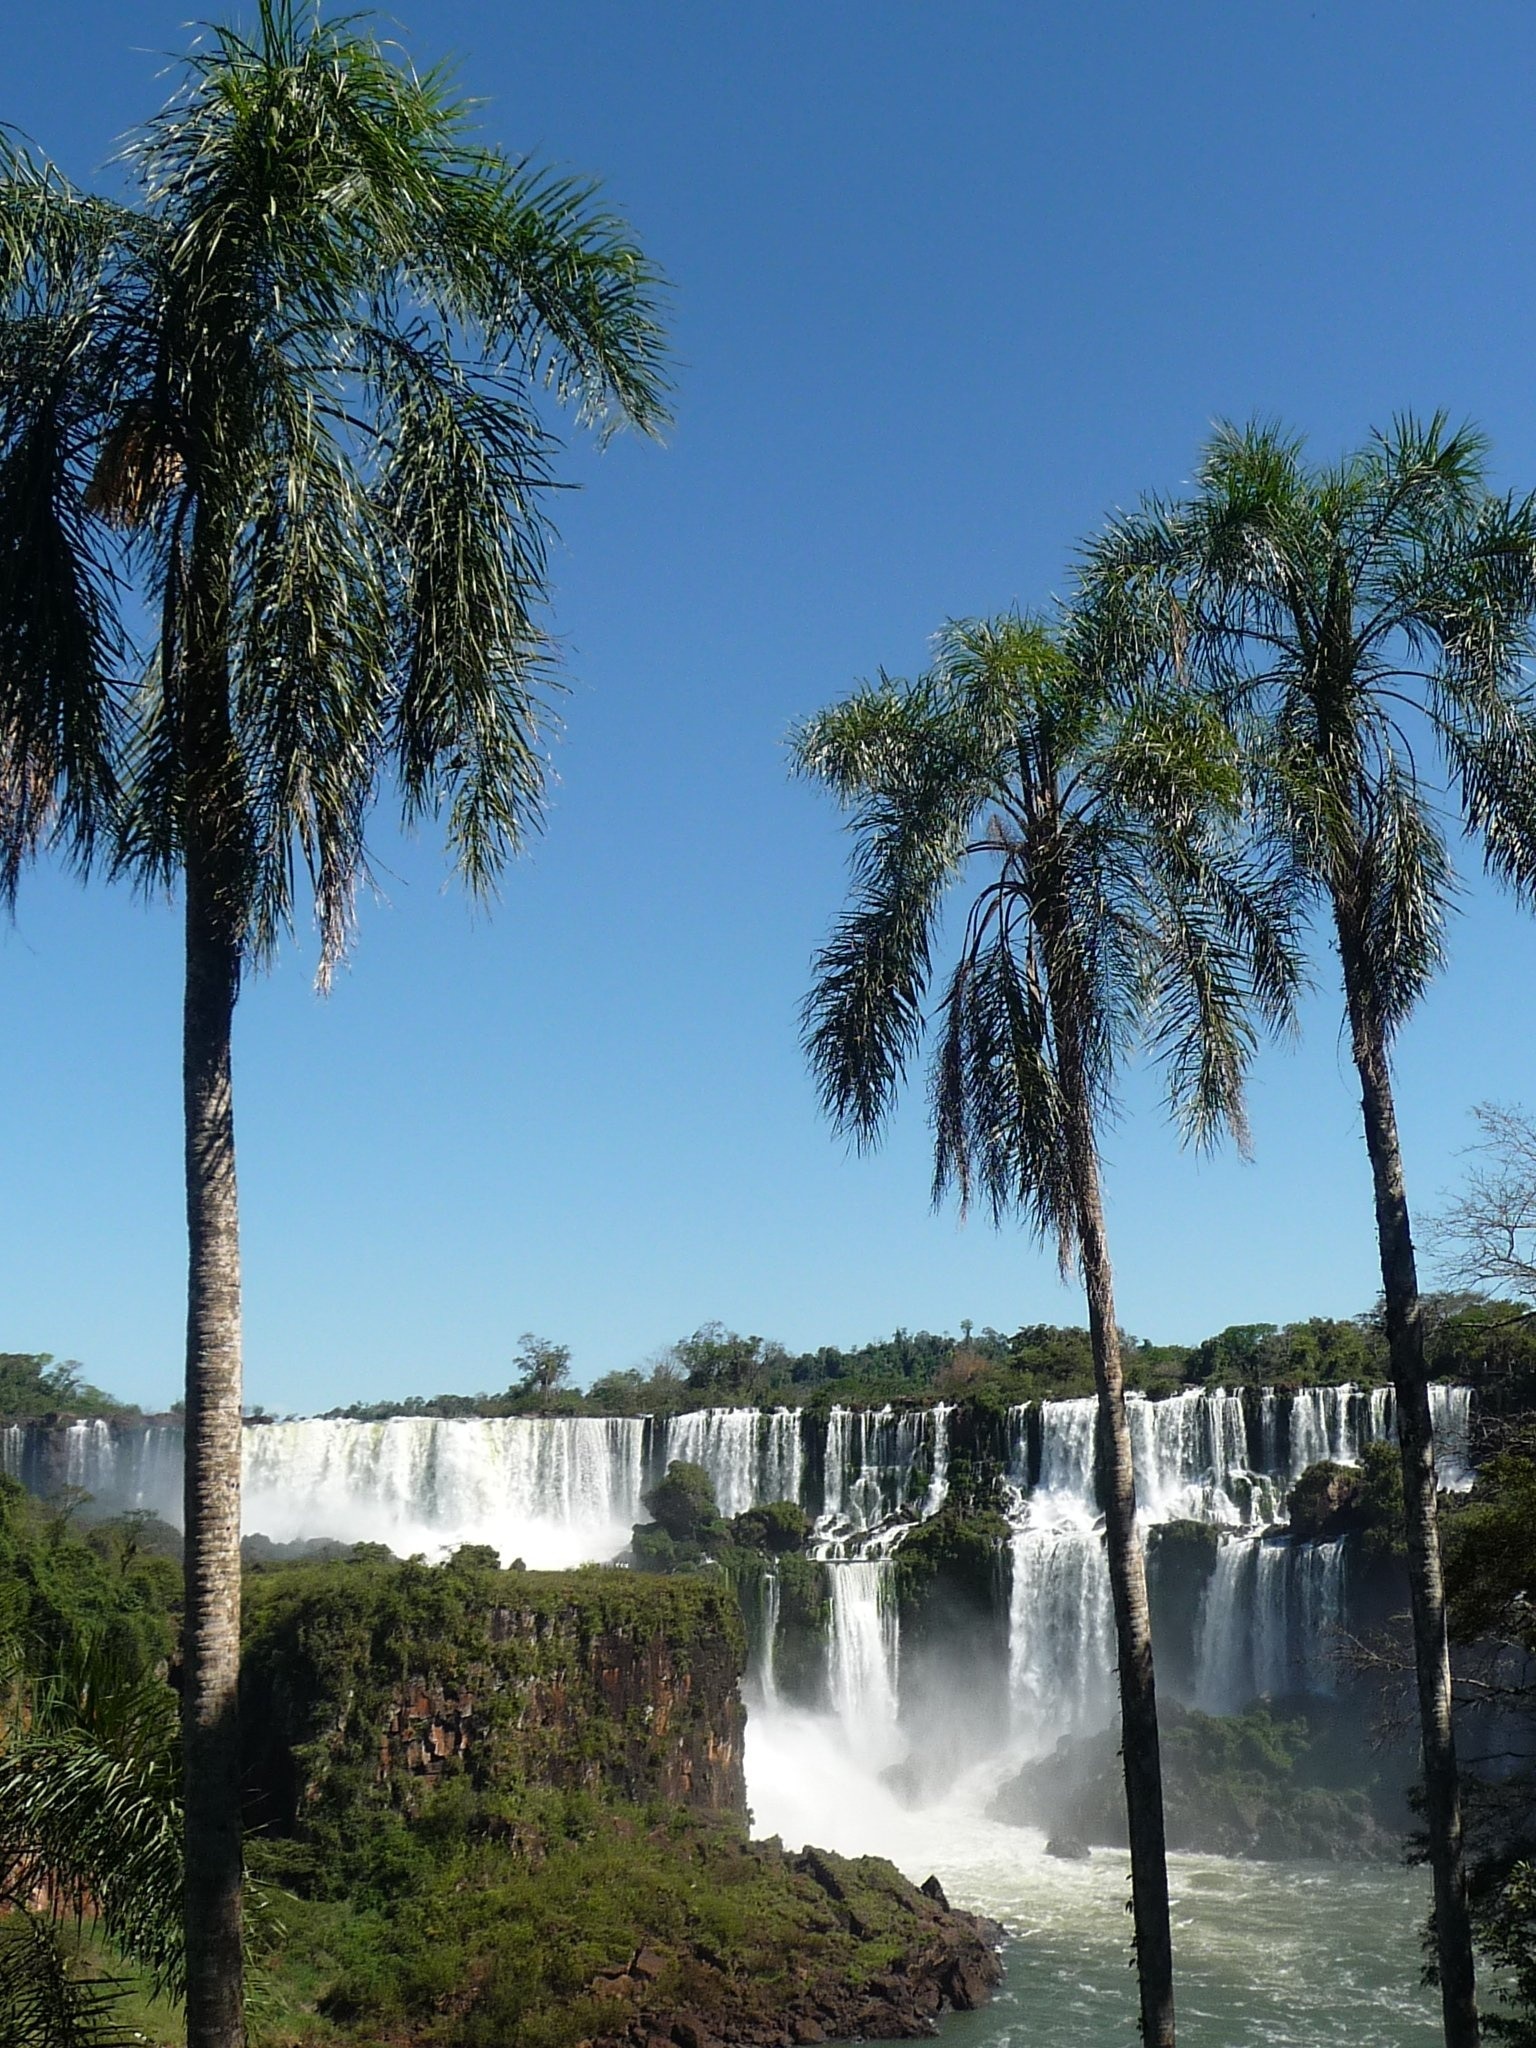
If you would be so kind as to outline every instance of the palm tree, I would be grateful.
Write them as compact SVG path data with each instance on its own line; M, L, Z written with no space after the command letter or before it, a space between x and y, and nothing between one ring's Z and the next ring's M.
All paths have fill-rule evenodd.
M98 701L119 619L111 548L156 622L155 647L133 707L117 862L148 887L181 885L185 915L184 1086L189 1262L186 1415L185 1799L188 2041L201 2048L241 2039L241 1842L235 1714L239 1640L240 1274L230 1053L233 1012L244 972L266 960L294 917L302 873L313 891L322 984L348 943L371 803L389 777L407 822L444 814L451 858L472 889L484 893L537 816L541 797L545 499L556 447L540 415L541 386L588 426L658 428L666 414L657 276L592 187L537 172L473 141L446 77L412 73L355 21L320 21L293 0L262 0L254 41L217 29L189 62L183 87L128 151L138 203L106 208L27 157L13 160L1 215L8 224L8 436L0 455L0 564L35 526L39 574L11 577L9 636L36 650L26 698Z
M56 1659L5 1623L0 1618L0 1690L5 1725L0 1760L0 2040L34 2043L40 2048L123 2048L138 2037L122 2021L119 1984L86 1978L72 1971L56 1937L60 1921L89 1919L117 1954L142 1969L154 1990L179 2000L183 1993L181 1908L182 1878L175 1697L168 1685L103 1638L75 1637Z
M1153 2048L1174 2043L1172 1960L1153 1656L1101 1179L1099 1131L1124 1054L1146 1041L1166 1060L1172 1107L1195 1140L1243 1129L1242 1076L1253 1042L1252 1007L1278 1020L1288 1014L1295 973L1283 930L1272 922L1263 889L1227 859L1226 829L1241 789L1235 752L1218 719L1147 687L1114 699L1100 683L1090 621L1078 619L1058 638L1042 622L1012 616L945 628L931 670L914 682L882 681L810 720L793 738L797 762L852 810L854 898L818 958L806 1015L806 1041L828 1114L863 1144L876 1137L925 1035L924 1003L946 896L964 875L976 875L956 962L942 994L931 1081L936 1201L953 1187L965 1205L979 1192L996 1221L1015 1209L1081 1268L1087 1299L1099 1411L1099 1471L1115 1617L1142 2038Z
M1436 417L1424 426L1406 418L1334 467L1309 466L1299 442L1267 427L1221 430L1206 452L1190 502L1148 505L1114 524L1092 552L1089 580L1208 686L1254 731L1261 826L1292 867L1297 898L1322 910L1337 950L1372 1174L1385 1313L1402 1460L1438 1969L1449 2048L1470 2048L1479 2038L1436 1512L1436 1484L1420 1300L1390 1070L1390 1044L1442 962L1442 932L1454 881L1437 791L1424 777L1433 758L1444 764L1451 800L1491 871L1528 899L1536 888L1536 709L1523 673L1536 601L1536 519L1531 502L1497 497L1487 489L1483 440Z
M82 463L90 416L104 397L82 374L81 345L92 290L127 216L112 204L74 191L0 132L0 904L13 906L21 869L40 846L52 843L86 867L101 835L110 826L117 792L116 760L122 732L127 653L115 602L116 548L85 508Z

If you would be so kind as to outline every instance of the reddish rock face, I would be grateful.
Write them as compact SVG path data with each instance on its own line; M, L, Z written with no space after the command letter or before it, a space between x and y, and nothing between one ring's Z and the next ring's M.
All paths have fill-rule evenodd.
M739 1610L729 1586L608 1571L547 1574L380 1564L370 1559L252 1578L242 1679L242 1741L253 1823L282 1833L302 1826L305 1811L324 1796L333 1769L370 1765L380 1799L410 1813L437 1779L464 1774L477 1789L543 1787L688 1808L699 1814L745 1819L744 1710L737 1691L746 1649Z
M540 1653L530 1674L516 1654L486 1664L473 1687L413 1679L390 1701L377 1749L380 1782L399 1771L433 1781L449 1766L494 1776L502 1749L515 1746L520 1773L566 1789L607 1790L637 1801L654 1797L704 1813L746 1815L743 1749L745 1714L739 1696L737 1658L727 1644L709 1641L677 1645L660 1633L638 1639L614 1630L585 1640L573 1626L568 1643L544 1618L498 1609L489 1632L493 1644L514 1652L537 1635Z

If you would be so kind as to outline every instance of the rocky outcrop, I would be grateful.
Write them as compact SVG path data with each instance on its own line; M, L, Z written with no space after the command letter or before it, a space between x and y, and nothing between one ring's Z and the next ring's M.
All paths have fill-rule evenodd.
M745 1716L737 1688L739 1661L727 1635L679 1643L661 1630L635 1626L587 1633L578 1603L553 1617L524 1608L498 1607L489 1614L489 1654L466 1686L416 1674L384 1706L377 1763L381 1784L398 1772L434 1781L450 1769L494 1772L500 1759L515 1754L517 1769L559 1789L608 1790L635 1801L654 1797L704 1813L744 1814L743 1740ZM493 1653L535 1645L541 1650L530 1671L526 1655L500 1661Z
M994 1922L949 1908L935 1879L915 1887L882 1858L846 1859L812 1847L795 1857L775 1842L740 1845L740 1857L777 1867L812 1936L794 1962L792 1981L744 1983L702 1945L640 1948L625 1964L600 1972L588 1986L591 1997L612 2008L612 2022L595 2026L591 2048L805 2048L826 2041L853 2039L896 2040L929 2036L943 2010L972 2010L986 2002L1004 1974L998 1951L1004 1933Z
M1211 1717L1160 1699L1165 1826L1168 1849L1265 1860L1397 1860L1409 1817L1404 1788L1411 1774L1411 1755L1378 1750L1364 1766L1358 1744L1358 1703L1298 1697L1281 1703L1256 1702L1243 1716ZM990 1818L1046 1830L1048 1853L1077 1857L1096 1847L1123 1849L1126 1841L1123 1778L1117 1734L1112 1729L1086 1738L1064 1740L1052 1754L1025 1764L993 1797Z
M1348 1533L1359 1525L1364 1503L1364 1487L1360 1468L1323 1460L1308 1467L1287 1496L1290 1533L1296 1541L1331 1540Z
M634 1801L658 1800L703 1814L745 1818L744 1712L737 1687L745 1650L739 1610L728 1586L700 1579L652 1579L605 1569L559 1575L497 1570L482 1563L440 1568L367 1560L287 1569L249 1579L242 1726L255 1823L289 1833L343 1794L352 1801L360 1778L372 1782L374 1797L414 1814L438 1781L463 1774L479 1788L582 1790Z

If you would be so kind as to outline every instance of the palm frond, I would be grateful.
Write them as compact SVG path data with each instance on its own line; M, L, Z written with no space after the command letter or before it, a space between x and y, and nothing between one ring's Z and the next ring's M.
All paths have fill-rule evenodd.
M1139 1043L1167 1061L1173 1100L1191 1135L1206 1143L1222 1125L1242 1135L1242 1082L1261 1021L1288 1022L1301 972L1282 876L1242 853L1238 835L1246 790L1238 744L1224 719L1164 667L1123 661L1133 636L1079 615L1059 631L1012 613L998 619L953 622L938 636L932 669L912 684L882 680L803 726L793 738L798 765L831 788L853 815L853 899L818 958L806 1015L806 1044L830 1114L866 1142L878 1129L925 1034L924 1006L943 892L967 872L976 876L958 959L947 977L936 1022L929 1090L935 1144L934 1199L982 1200L995 1221L1015 1210L1070 1259L1079 1227L1072 1147L1113 1112L1119 1066ZM1083 664L1113 646L1103 669Z
M61 1672L33 1686L26 1716L0 1754L0 1864L6 1897L19 1904L41 1893L56 1915L94 1915L115 1948L151 1973L158 1987L179 1996L183 1972L181 1822L175 1696L163 1682L128 1671L100 1644L79 1642Z
M929 694L887 687L863 693L808 722L791 740L801 770L829 783L854 811L853 902L814 961L813 988L804 1008L805 1043L828 1114L863 1145L874 1141L923 1032L923 1000L929 982L933 925L944 892L963 854L966 828L977 798L972 762L951 723Z
M142 2037L126 2023L119 2008L123 1988L109 1980L85 1978L71 1971L52 1923L26 1911L14 1911L0 1919L0 2048L128 2048Z

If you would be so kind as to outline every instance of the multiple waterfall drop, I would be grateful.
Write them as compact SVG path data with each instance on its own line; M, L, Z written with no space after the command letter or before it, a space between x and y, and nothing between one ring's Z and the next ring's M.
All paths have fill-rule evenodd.
M821 1704L865 1762L890 1763L902 1754L902 1649L893 1578L899 1544L948 1498L957 1410L944 1404L912 1409L834 1407L822 1418L794 1409L713 1408L671 1417L255 1422L245 1429L246 1526L280 1542L313 1536L376 1541L407 1555L478 1541L538 1569L612 1558L624 1549L647 1487L677 1458L706 1468L726 1517L767 1501L795 1501L814 1519L811 1551L826 1572L829 1613ZM1347 1617L1349 1545L1293 1542L1284 1534L1285 1496L1304 1469L1323 1458L1350 1465L1394 1429L1392 1392L1344 1385L1283 1391L1192 1388L1158 1400L1129 1396L1139 1502L1156 1593L1161 1533L1201 1536L1202 1572L1186 1696L1207 1711L1233 1711L1258 1694L1329 1690L1329 1643ZM1095 1405L1087 1399L1027 1404L989 1421L989 1455L1004 1474L1010 1568L998 1595L1006 1607L1007 1689L1013 1753L1037 1753L1111 1718L1113 1677L1110 1594L1093 1476ZM179 1520L181 1431L170 1423L128 1428L98 1421L0 1430L0 1467L42 1492L78 1489L112 1510L139 1508ZM1442 1487L1468 1485L1469 1390L1436 1385L1431 1394ZM780 1587L771 1577L763 1587L749 1686L761 1708L779 1706Z

